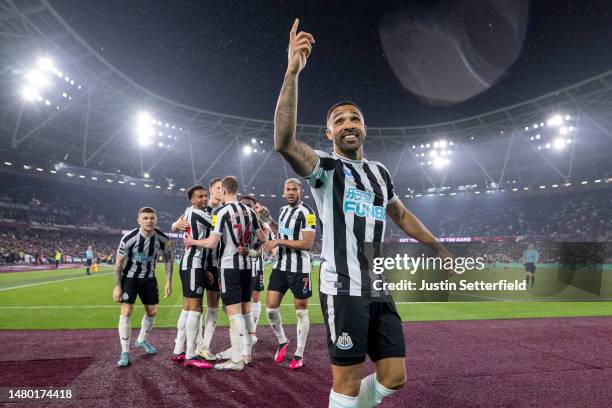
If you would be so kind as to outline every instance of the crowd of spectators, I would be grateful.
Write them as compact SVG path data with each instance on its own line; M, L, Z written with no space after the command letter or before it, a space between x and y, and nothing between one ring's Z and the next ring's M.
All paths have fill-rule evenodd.
M136 227L137 209L143 206L154 206L158 215L158 228L168 233L171 224L184 210L188 203L182 195L130 191L128 187L114 188L86 187L72 183L58 182L0 174L0 262L46 262L59 250L66 258L82 258L88 245L92 245L97 256L107 260L112 258L123 231ZM572 191L540 191L528 194L505 192L475 195L438 196L403 199L407 207L439 238L467 237L485 239L514 236L519 243L515 248L506 243L504 251L489 250L490 253L510 253L516 259L524 248L523 241L612 241L612 190L607 184L594 188L583 188ZM284 200L280 198L261 198L273 216L277 217ZM406 236L389 220L387 224L386 241L395 242ZM316 254L322 252L319 232L313 250ZM181 243L176 241L175 254L180 257L182 249ZM314 208L314 204L310 198L304 201Z

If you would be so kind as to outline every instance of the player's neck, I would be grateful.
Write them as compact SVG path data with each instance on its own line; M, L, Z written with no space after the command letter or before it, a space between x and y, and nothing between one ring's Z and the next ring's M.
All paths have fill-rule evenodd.
M238 201L237 196L238 195L234 195L226 194L225 199L225 203L227 204L232 202L236 202Z
M209 201L209 206L210 204L211 208L216 208L220 206L221 205L221 201L220 200L216 201L218 200L214 200L210 202Z
M296 201L295 203L291 204L292 203L287 203L290 207L295 208L293 207L297 207L301 204L301 200Z
M334 154L342 159L354 161L359 161L359 162L363 160L363 147L361 147L357 150L353 152L343 152L339 150L338 150L336 146L334 146Z
M144 237L149 237L153 235L155 231L154 229L151 231L147 231L140 227L139 231L141 235L146 236Z

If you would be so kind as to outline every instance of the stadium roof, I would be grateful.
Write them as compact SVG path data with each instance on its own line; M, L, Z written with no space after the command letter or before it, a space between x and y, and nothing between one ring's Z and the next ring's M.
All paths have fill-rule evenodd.
M4 107L0 120L0 129L3 146L1 158L56 170L57 176L75 169L83 173L101 173L110 178L131 180L139 186L152 181L177 188L198 182L205 183L213 176L233 174L240 178L243 189L259 191L278 191L282 180L295 175L273 150L273 121L208 111L174 102L139 85L137 78L129 78L102 57L76 33L46 0L0 0L0 49L1 67L0 100ZM480 183L500 185L513 179L553 182L580 177L605 177L610 175L612 150L612 70L572 85L524 102L456 121L417 126L368 128L365 157L380 161L390 169L398 188L422 191L435 187L467 185ZM318 149L330 150L323 124L298 124L298 137ZM147 146L139 145L138 127L146 120ZM441 161L441 153L450 164ZM446 147L437 149L443 141Z

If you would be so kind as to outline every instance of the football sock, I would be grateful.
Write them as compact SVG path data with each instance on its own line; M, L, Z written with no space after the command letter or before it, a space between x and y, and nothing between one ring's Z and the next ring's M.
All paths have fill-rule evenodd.
M129 344L131 328L131 316L126 316L120 315L118 329L122 351L123 352L129 352Z
M186 358L189 359L196 357L196 339L200 320L201 312L193 311L189 311L188 316L186 322Z
M297 356L302 357L304 352L305 345L309 330L309 317L308 310L296 310L297 322L297 346L295 354Z
M278 308L274 309L267 308L267 314L268 320L280 344L286 343L287 341L282 325L281 317Z
M217 318L218 308L212 308L208 307L205 315L204 322L204 331L202 343L203 349L210 350L210 345L216 326L217 322Z
M245 327L244 326L244 320L241 314L235 314L230 317L230 338L232 349L232 362L239 362L242 358L242 352Z
M151 317L145 314L141 322L141 329L138 337L138 341L141 342L148 340L148 337L153 326L155 319L155 317Z
M362 379L359 394L357 398L357 408L368 408L376 406L381 403L382 399L394 393L394 391L384 386L377 380L376 373L374 373Z
M331 389L329 397L329 403L328 408L348 408L357 407L356 403L358 397L354 397L341 394L336 392Z
M175 342L174 354L180 354L185 352L186 333L185 328L186 330L186 323L189 312L185 310L181 310L181 313L178 320L177 325L177 333L176 337Z

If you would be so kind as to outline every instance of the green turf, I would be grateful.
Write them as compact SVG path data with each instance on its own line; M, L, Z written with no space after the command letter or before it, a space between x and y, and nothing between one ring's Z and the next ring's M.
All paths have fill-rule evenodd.
M53 329L116 328L119 306L112 301L113 276L110 267L101 267L99 272L90 277L84 277L84 269L5 273L0 274L0 329ZM593 297L593 295L575 288L555 287L553 274L538 270L538 283L548 281L546 294L536 289L524 294L510 294L506 292L480 292L474 296L468 296L464 293L451 293L448 298L449 302L435 302L439 298L435 294L430 296L403 292L395 294L399 313L404 321L492 319L575 316L612 316L612 309L609 302L576 302L567 300ZM176 272L173 281L173 295L167 299L161 298L156 327L175 327L181 304L180 278ZM523 272L518 268L505 272L500 267L494 271L482 272L477 276L452 277L453 281L466 277L491 281L501 279L522 279ZM292 304L292 295L287 295L281 307L284 323L294 324L296 320ZM310 315L312 323L322 323L322 318L317 289L311 299ZM134 327L138 326L143 313L142 307L138 303L133 317ZM160 290L165 286L165 276L162 266L158 266L157 273ZM318 273L313 273L313 289L318 287ZM228 320L221 314L219 324L226 325ZM607 289L600 295L612 297L612 291ZM261 324L266 324L263 312ZM270 270L266 269L266 283ZM492 298L501 301L488 301Z

